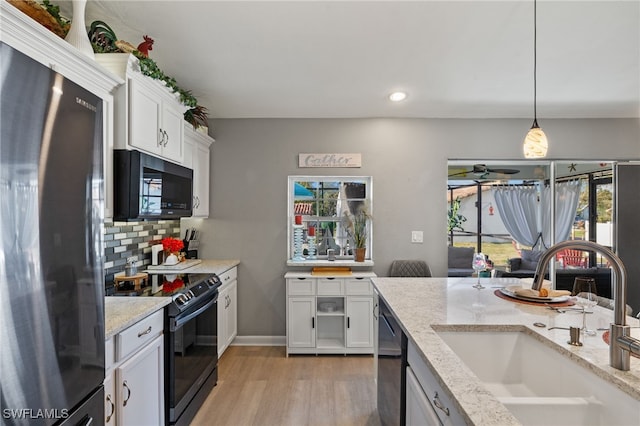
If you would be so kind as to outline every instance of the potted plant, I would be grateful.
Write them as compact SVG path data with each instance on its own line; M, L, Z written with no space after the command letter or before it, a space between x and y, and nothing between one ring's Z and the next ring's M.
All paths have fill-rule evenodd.
M355 261L358 262L364 262L368 235L368 228L367 230L368 223L371 217L367 212L365 208L361 207L354 213L356 214L345 213L346 232L352 240L354 245Z
M458 196L454 201L452 201L450 209L448 211L448 225L447 229L448 233L449 245L453 245L453 231L456 230L460 231L464 231L463 224L468 219L463 215L459 213L461 205L461 201Z

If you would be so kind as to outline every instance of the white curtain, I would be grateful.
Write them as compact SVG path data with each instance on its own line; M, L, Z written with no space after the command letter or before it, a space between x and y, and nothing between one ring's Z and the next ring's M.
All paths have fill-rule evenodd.
M493 192L497 210L507 230L514 239L519 243L526 246L533 246L537 244L540 232L539 218L540 202L538 190L535 186L506 187L494 187Z
M580 191L580 183L578 180L555 184L555 242L560 242L569 239L574 221L579 201ZM547 206L543 210L542 222L543 238L546 243L551 241L550 209L549 209L551 193L550 188L546 187L543 192L543 206Z
M516 187L497 187L493 189L497 210L506 228L513 238L520 244L541 249L547 248L551 241L551 211L550 207L551 193L551 187L545 187L541 189L535 186L520 186ZM580 194L580 181L563 182L555 184L555 243L568 239L575 216Z

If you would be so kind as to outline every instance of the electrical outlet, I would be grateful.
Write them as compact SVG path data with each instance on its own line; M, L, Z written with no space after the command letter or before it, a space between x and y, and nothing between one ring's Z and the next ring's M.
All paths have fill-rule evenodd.
M414 243L423 243L423 231L412 231L411 236L411 242Z

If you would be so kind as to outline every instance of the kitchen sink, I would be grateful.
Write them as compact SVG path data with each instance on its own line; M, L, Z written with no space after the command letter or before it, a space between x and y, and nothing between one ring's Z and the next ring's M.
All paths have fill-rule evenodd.
M523 425L640 425L640 402L586 368L524 331L437 331L440 337L483 384Z

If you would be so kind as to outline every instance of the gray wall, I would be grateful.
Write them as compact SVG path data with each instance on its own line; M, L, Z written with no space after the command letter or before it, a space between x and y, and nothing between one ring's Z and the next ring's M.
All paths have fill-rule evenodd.
M238 327L240 336L283 336L285 332L285 282L287 243L287 175L373 175L374 273L386 276L391 260L401 258L427 259L435 275L444 276L446 269L446 176L448 159L522 159L522 141L532 120L381 119L230 119L212 121L210 133L216 140L211 153L211 215L199 225L204 232L201 251L202 258L240 258L238 297ZM541 124L550 140L549 159L640 159L640 121L636 119L596 120L542 120ZM362 154L362 169L298 169L297 154L305 152L354 152ZM411 244L411 230L424 230L424 244Z

